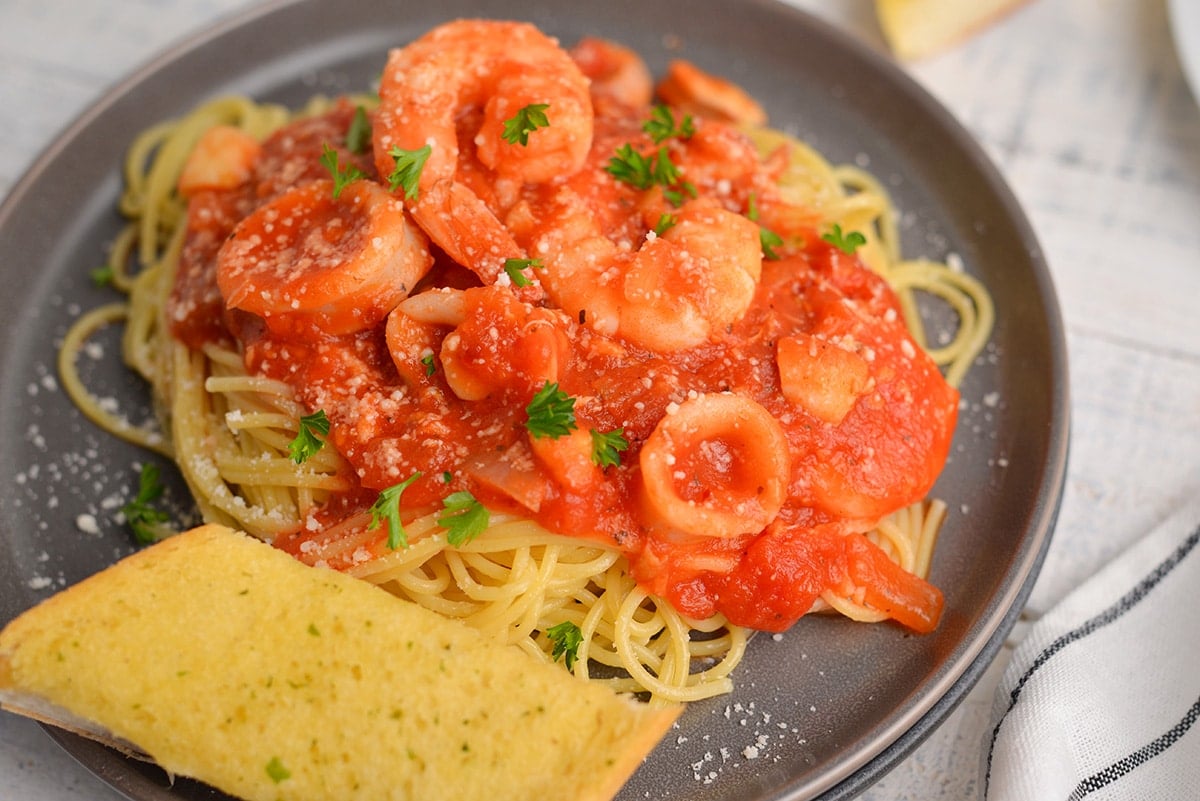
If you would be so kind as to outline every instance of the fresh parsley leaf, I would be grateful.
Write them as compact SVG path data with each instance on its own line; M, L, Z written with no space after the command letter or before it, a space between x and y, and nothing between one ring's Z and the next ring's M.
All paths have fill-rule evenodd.
M425 366L425 375L428 377L432 376L436 371L436 367L434 354L431 351L421 356L420 361Z
M752 192L748 195L746 217L753 222L757 222L759 218L759 210L757 204L757 198L755 193Z
M346 146L353 153L362 155L371 141L372 131L371 124L364 106L357 106L346 135Z
M544 104L530 104L520 109L514 117L505 120L502 134L502 138L510 144L528 145L528 135L537 129L549 126L549 121L545 112L549 105Z
M291 777L291 772L285 767L278 756L273 756L265 767L266 772L270 778L274 783L278 784Z
M438 517L437 523L446 529L449 544L456 547L470 542L487 528L490 517L488 510L467 490L449 494L443 501L444 513Z
M685 114L678 124L670 108L664 105L658 105L651 111L651 118L644 123L642 127L643 131L650 135L655 143L659 144L669 138L674 137L685 139L689 138L696 132L691 114Z
M623 435L623 428L618 428L609 432L601 432L593 428L590 432L592 443L591 462L599 467L620 466L620 453L628 448L629 444Z
M515 286L520 287L528 286L533 282L524 274L524 270L531 268L539 269L544 267L541 259L536 259L508 258L504 263L503 268Z
M548 382L536 393L526 408L527 418L525 427L534 438L548 437L556 439L576 429L574 409L575 399L561 391L558 384Z
M760 236L760 243L764 257L770 260L778 260L780 257L774 249L783 245L783 238L767 228L760 226L759 230Z
M401 547L407 547L407 536L400 519L399 512L399 503L401 494L423 474L416 472L406 480L381 491L377 499L370 509L372 517L371 522L367 525L369 530L378 527L381 519L386 519L388 526L388 534L387 547L392 550Z
M767 228L760 226L760 244L764 257L771 260L776 260L780 258L775 248L783 245L783 238ZM760 217L755 194L751 192L748 198L746 217L751 221L757 222Z
M820 237L825 241L833 245L848 255L853 255L858 247L866 244L866 238L861 232L855 231L843 232L840 224L834 223L831 231Z
M110 264L105 264L90 271L89 275L95 287L103 287L111 285L113 283L115 276L114 268Z
M164 525L170 518L168 513L151 505L163 494L165 488L160 482L160 470L155 464L145 463L140 470L138 491L135 497L122 507L122 512L134 535L137 542L142 545L151 544L170 535L171 531Z
M653 165L653 159L644 156L635 150L630 143L626 143L616 150L615 155L611 157L605 171L611 175L617 180L642 190L648 189L655 184Z
M334 182L333 196L336 200L348 184L365 176L355 165L349 164L344 167L341 166L338 152L324 143L320 162L329 171Z
M578 649L582 642L582 633L578 625L570 621L565 621L547 629L546 634L554 644L552 651L552 657L555 662L562 656L568 670L572 669L578 655Z
M289 452L293 461L300 464L306 461L324 446L324 438L328 436L330 428L329 420L323 410L319 410L311 414L301 416L299 420L299 431L289 445Z
M696 187L690 182L686 182L679 183L679 189L668 188L663 191L664 198L677 207L683 204L685 194L693 198L697 197L698 193Z
M678 219L675 214L663 213L660 217L653 230L656 236L661 236L678 223Z
M653 156L644 156L633 148L631 144L626 143L618 149L604 169L617 180L641 190L647 190L656 185L663 187L664 197L675 206L681 205L685 194L692 197L697 197L696 187L689 182L681 181L681 174L677 165L672 161L667 146L660 146Z
M653 182L664 187L670 187L679 182L680 174L677 166L671 160L667 147L659 147L654 162L652 176Z
M392 192L399 188L404 188L404 197L408 200L416 200L418 196L419 179L422 171L432 151L431 146L427 144L416 150L405 150L397 146L392 147L388 154L393 158L396 167L388 177L389 187Z

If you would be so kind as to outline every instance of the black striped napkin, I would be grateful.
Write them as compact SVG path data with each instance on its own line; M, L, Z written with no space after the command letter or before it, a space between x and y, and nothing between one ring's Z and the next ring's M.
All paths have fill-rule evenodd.
M1032 627L1007 666L996 695L991 724L984 743L982 795L986 801L1133 801L1200 799L1200 693L1200 502L1198 498L1065 598Z

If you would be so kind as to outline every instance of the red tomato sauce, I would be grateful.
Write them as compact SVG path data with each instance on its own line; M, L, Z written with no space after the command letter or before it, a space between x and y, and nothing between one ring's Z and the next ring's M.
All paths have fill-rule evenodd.
M822 590L868 586L867 600L911 628L928 631L936 622L942 598L934 587L896 567L862 535L885 515L925 497L943 466L954 430L958 396L908 334L891 288L857 259L812 236L777 260L766 260L750 312L712 342L677 353L661 354L592 330L586 322L520 298L508 287L482 287L440 255L426 283L467 287L467 317L460 326L429 326L430 342L440 346L453 329L460 349L473 355L495 390L482 400L462 400L448 387L436 346L432 376L416 366L402 375L389 350L383 325L349 335L270 331L253 315L225 309L215 279L217 252L238 221L266 198L329 173L317 165L324 145L343 141L352 114L344 103L329 115L291 125L265 142L253 183L235 190L202 193L191 199L186 243L168 313L174 335L193 348L209 340L238 343L249 371L288 382L308 410L324 409L331 422L329 441L353 468L353 491L331 501L320 517L325 524L368 508L380 490L421 474L402 496L405 515L435 509L449 493L467 489L490 508L527 515L554 532L605 542L623 550L639 583L694 618L723 613L734 623L781 631L806 612ZM776 519L759 533L722 539L672 536L649 525L640 500L639 450L669 409L694 393L736 392L758 401L781 424L792 455L788 497ZM869 364L871 387L836 425L821 421L783 396L774 352L779 339L796 333L853 343ZM578 430L621 431L630 446L620 454L620 465L603 469L555 451L564 444L531 439L525 428L527 404L541 385L530 377L547 357L544 343L528 336L533 318L562 342L560 389L574 399ZM697 501L726 473L695 454L681 454ZM597 131L596 161L637 133L627 120ZM309 531L279 538L277 545L298 555ZM763 184L763 174L746 167L741 197ZM606 229L636 228L630 214L614 214ZM371 176L371 155L342 154ZM611 182L591 192L632 196ZM700 139L696 147L714 147L715 132ZM754 481L734 469L733 482Z

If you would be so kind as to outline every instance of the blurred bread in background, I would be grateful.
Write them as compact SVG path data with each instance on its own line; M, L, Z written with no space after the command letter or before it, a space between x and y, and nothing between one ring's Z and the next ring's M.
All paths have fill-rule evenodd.
M957 44L990 25L1030 0L875 0L876 14L886 41L897 57L906 60L915 60L935 54Z

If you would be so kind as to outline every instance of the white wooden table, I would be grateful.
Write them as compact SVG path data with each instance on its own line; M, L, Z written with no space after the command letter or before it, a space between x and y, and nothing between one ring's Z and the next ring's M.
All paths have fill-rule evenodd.
M1036 0L953 51L907 68L977 136L1012 185L1042 240L1063 307L1069 345L1073 424L1071 463L1057 533L1026 612L1034 618L1189 496L1200 491L1200 112L1179 65L1163 0ZM0 0L0 194L9 189L52 136L119 78L182 36L249 4L244 0ZM978 687L926 742L862 797L871 800L957 801L972 796L993 683L1004 662L1003 653ZM0 712L0 798L27 801L114 801L121 797L77 764L34 724ZM869 0L793 0L883 48Z

